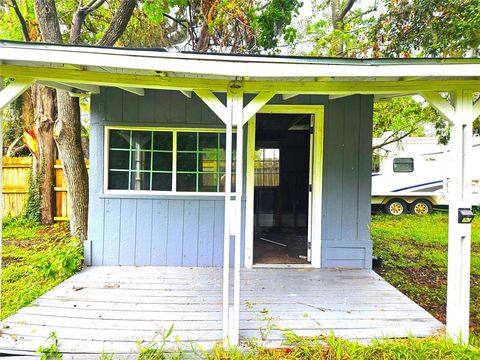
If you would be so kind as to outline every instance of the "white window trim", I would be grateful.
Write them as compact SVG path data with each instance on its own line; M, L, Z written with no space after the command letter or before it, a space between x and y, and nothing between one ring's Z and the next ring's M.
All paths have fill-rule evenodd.
M104 172L103 177L103 186L105 195L124 195L153 196L186 196L223 197L225 196L224 191L218 192L194 192L176 191L177 166L177 136L173 136L172 145L172 151L173 155L172 164L172 191L138 190L128 190L110 189L108 188L109 158L109 152L110 148L109 139L109 134L110 130L152 131L192 132L226 133L226 129L222 128L210 128L166 127L124 126L104 126L104 164L103 168Z

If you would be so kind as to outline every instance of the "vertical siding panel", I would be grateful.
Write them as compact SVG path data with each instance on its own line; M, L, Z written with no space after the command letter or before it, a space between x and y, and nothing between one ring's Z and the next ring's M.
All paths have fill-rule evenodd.
M325 235L326 239L330 240L339 239L341 234L342 205L343 191L342 186L338 186L343 183L343 176L342 172L343 166L343 146L344 120L345 116L344 112L345 102L343 98L338 100L331 101L329 106L328 133L325 137L325 147L328 147L328 151L329 155L325 162L328 169L327 177L326 181L328 189L326 193L325 222L322 227L326 230Z
M124 121L129 123L134 122L139 122L138 116L139 114L139 96L128 92L123 91L123 103L121 104L123 108L123 115Z
M119 257L120 235L121 206L121 200L117 199L105 199L105 219L103 233L105 239L104 241L103 258L104 256L103 265L119 265Z
M107 88L107 97L108 101L106 103L106 120L110 122L122 122L124 118L123 111L123 93L120 89L114 88Z
M137 201L136 222L136 232L135 261L135 265L150 265L152 242L152 200L141 199Z
M213 266L214 233L215 217L215 201L200 201L199 212L199 217L198 250L198 266Z
M136 223L136 213L137 211L136 200L132 199L121 199L121 206L120 243L119 262L120 265L134 265L135 259L135 245Z
M361 96L361 123L359 137L359 177L358 186L359 190L358 209L358 221L359 225L358 230L357 239L362 240L370 240L370 233L369 226L371 219L371 178L372 158L371 154L372 150L372 120L373 98L370 96Z
M169 200L168 217L168 227L167 250L167 265L174 266L182 266L183 240L184 206L184 201L179 199L180 200Z
M159 266L160 265L167 265L167 247L168 225L168 200L156 200L153 202L152 233L151 264Z
M137 96L138 106L138 121L142 123L155 123L155 109L154 92L150 90L145 90L144 96L133 95Z
M195 200L191 201L185 201L184 204L183 240L183 253L182 266L197 266L198 252L198 239L199 217L199 201Z
M91 265L103 265L103 254L104 238L103 234L104 218L104 200L96 198L92 198L90 195L90 206L95 207L95 215L89 215L89 231L88 240L91 241L91 248L86 249L85 255L91 257ZM86 258L86 261L90 262L90 258ZM90 226L92 229L90 232Z
M213 266L223 266L223 254L224 220L224 214L225 208L223 200L215 201L214 216L214 238L213 261Z
M156 91L154 95L155 100L154 109L155 122L160 123L158 124L164 123L168 124L172 123L171 119L170 108L171 107L170 102L170 91Z
M186 111L187 107L186 104L187 98L181 92L176 91L171 93L170 114L170 121L175 124L183 124L188 123L189 119L186 115ZM191 116L193 117L198 116L198 114Z
M361 118L360 113L360 96L350 96L345 99L345 123L344 128L349 130L345 130L343 136L344 151L343 156L343 184L342 182L343 192L341 201L342 211L342 225L341 240L355 240L357 231L358 207L357 201L358 199L358 158L359 134Z

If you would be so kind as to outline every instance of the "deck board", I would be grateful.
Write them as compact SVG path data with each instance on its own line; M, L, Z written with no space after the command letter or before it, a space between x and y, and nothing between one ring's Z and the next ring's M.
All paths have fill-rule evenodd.
M131 267L90 267L75 275L38 299L32 305L22 309L2 322L2 333L0 337L0 353L21 354L34 354L38 347L46 345L46 338L55 330L59 340L59 350L66 354L66 358L80 354L87 359L103 352L134 357L138 350L138 342L143 341L145 345L159 340L160 334L174 325L174 330L168 345L171 349L178 348L191 349L191 343L199 344L204 349L212 346L222 337L222 270L217 268ZM331 333L350 339L364 340L379 337L431 336L443 329L443 325L371 270L261 269L242 269L240 337L244 338L265 336L265 328L272 323L281 328L290 329L302 336L314 336ZM268 332L264 342L267 346L279 346L283 338L283 331L273 330Z

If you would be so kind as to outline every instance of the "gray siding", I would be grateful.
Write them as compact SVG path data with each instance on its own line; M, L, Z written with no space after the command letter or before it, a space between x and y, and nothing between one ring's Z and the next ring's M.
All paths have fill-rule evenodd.
M372 248L369 229L371 208L371 151L373 98L369 96L351 96L331 101L327 108L325 120L324 171L323 179L322 228L322 267L336 267L371 268Z
M104 194L104 127L108 125L224 128L223 123L194 95L191 100L176 91L146 91L145 96L141 97L112 88L106 88L98 95L92 97L91 145L89 236L90 246L86 246L86 262L95 265L166 265L189 266L221 266L223 262L223 244L224 200L222 196L141 196ZM326 104L324 151L323 213L322 233L322 267L371 267L371 245L368 227L370 220L371 119L372 97L354 96L330 102L323 96L300 96L284 101L277 95L270 103L293 104Z

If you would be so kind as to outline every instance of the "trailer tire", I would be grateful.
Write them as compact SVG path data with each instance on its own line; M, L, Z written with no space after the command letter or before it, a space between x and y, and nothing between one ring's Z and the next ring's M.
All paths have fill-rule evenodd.
M411 212L416 215L427 215L432 213L433 211L433 206L431 202L429 200L425 199L416 199L411 205Z
M385 212L388 214L397 216L400 215L407 213L408 211L407 205L405 201L401 199L391 199L386 203L385 208Z

